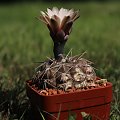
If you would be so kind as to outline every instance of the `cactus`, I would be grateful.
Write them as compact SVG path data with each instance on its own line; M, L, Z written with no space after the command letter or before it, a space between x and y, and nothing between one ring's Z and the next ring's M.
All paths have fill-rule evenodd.
M76 56L70 57L69 56L63 57L63 55L60 61L58 61L54 59L50 59L42 64L37 68L37 71L33 77L33 83L38 83L38 87L43 89L48 88L62 89L66 91L67 90L70 88L75 87L76 89L84 87L85 88L89 87L93 87L95 86L96 76L95 72L93 67L91 66L92 62L89 61L79 56L82 56L80 55Z
M59 11L58 8L54 7L52 10L48 9L47 8L47 12L45 12L41 11L42 16L41 14L38 18L46 24L50 32L50 35L53 41L54 45L54 46L53 50L55 59L49 59L41 64L42 65L38 66L36 71L32 79L32 83L36 85L38 89L44 89L42 90L48 89L52 89L50 88L57 90L61 89L64 91L66 91L71 88L80 89L84 88L85 89L94 87L98 85L99 84L104 84L105 86L106 82L104 80L97 82L96 81L96 75L94 69L91 64L93 63L89 61L88 60L83 58L83 53L82 55L70 56L69 55L70 51L64 58L63 51L64 53L64 47L69 35L72 28L73 23L78 17L79 19L79 11L75 11L72 9L70 10L62 8ZM46 93L44 90L43 93Z

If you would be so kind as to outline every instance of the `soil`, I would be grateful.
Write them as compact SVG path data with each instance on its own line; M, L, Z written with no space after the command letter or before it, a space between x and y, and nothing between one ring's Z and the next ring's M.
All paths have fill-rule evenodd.
M106 87L107 86L107 82L103 83L99 82L104 79L98 79L97 81L96 79L96 83L95 86L91 86L78 88L73 87L68 89L65 91L61 89L48 88L42 89L38 88L35 84L32 83L32 81L29 81L29 85L34 89L41 95L45 96L54 95L61 94L70 93L82 91L93 89L102 87Z

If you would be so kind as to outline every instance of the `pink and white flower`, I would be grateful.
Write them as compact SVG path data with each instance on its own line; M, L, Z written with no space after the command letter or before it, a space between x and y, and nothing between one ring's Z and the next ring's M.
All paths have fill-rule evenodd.
M41 11L41 16L40 14L39 19L43 21L47 26L49 29L51 34L59 34L59 32L63 32L61 33L65 35L62 36L67 37L65 36L70 34L70 33L73 22L78 18L79 18L79 11L75 11L72 9L68 10L68 9L61 8L60 11L57 7L53 7L52 10L47 8L47 12L45 12Z
M47 26L50 32L50 36L51 36L54 42L54 52L58 57L58 55L63 53L63 51L65 43L66 42L71 31L72 26L74 21L78 18L79 18L80 14L79 16L79 11L75 11L72 9L68 10L70 9L63 9L65 8L58 9L57 7L53 7L52 9L47 8L47 11L45 12L41 11L41 15L37 18L40 20L44 22Z

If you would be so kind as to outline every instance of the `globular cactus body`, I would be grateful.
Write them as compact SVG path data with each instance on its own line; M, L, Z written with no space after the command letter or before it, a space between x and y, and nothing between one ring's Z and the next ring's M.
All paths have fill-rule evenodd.
M38 87L40 86L42 88L49 88L62 89L66 91L68 89L74 87L77 89L83 87L93 87L95 86L96 76L94 69L91 65L92 63L89 61L83 58L78 56L76 57L63 57L63 55L60 61L54 60L56 59L51 59L46 62L38 68L38 70L33 77L33 81L38 81Z

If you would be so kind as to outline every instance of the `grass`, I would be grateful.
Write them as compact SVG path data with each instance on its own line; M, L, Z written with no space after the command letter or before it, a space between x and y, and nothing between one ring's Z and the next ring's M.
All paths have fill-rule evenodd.
M24 3L18 4L0 5L0 119L9 119L11 120L16 119L18 120L29 119L30 109L29 102L26 96L25 89L25 81L30 78L34 72L34 68L40 63L36 63L46 59L46 56L51 57L53 56L52 49L53 44L51 38L49 37L49 33L46 27L42 23L35 19L35 16L38 16L40 10L44 10L48 7L56 6L60 8L60 7L80 9L81 17L74 23L73 30L68 41L65 50L66 54L72 47L73 51L73 55L80 54L87 50L86 58L87 58L95 63L95 67L99 70L96 70L98 76L105 78L109 81L113 83L113 92L114 98L112 103L111 116L111 120L120 120L120 88L119 90L120 82L120 57L119 53L120 49L120 15L119 16L120 10L120 3L115 2L107 3L56 3L48 3L40 2L38 3ZM4 116L4 118L1 117Z

